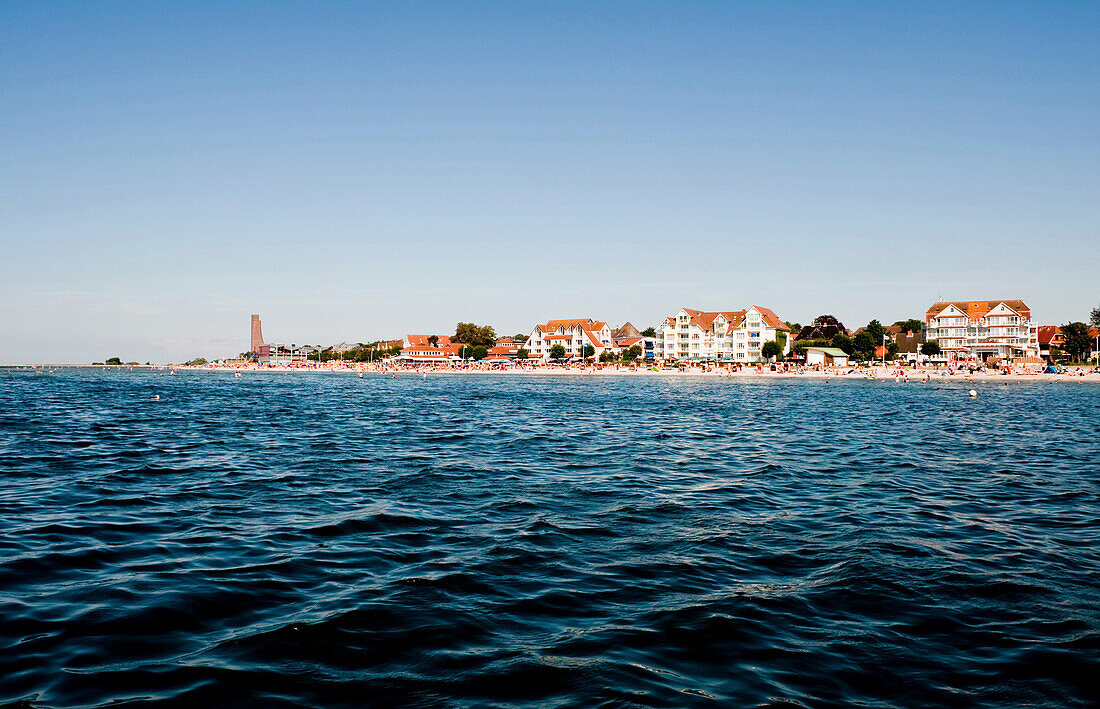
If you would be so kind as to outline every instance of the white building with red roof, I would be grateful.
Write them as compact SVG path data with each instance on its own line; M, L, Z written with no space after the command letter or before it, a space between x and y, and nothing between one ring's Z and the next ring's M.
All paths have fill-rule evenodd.
M592 356L598 357L606 350L614 348L615 344L611 336L611 330L606 322L594 320L590 318L551 320L544 324L535 325L525 345L531 358L545 360L549 359L551 348L558 343L564 347L567 358L582 356L583 347L591 345L596 353Z
M415 362L448 362L459 357L460 344L452 342L449 336L443 335L418 335L408 334L402 342L402 349L399 358L403 360Z
M779 332L787 335L781 349L781 357L789 352L791 344L790 331L786 324L770 309L755 305L745 310L721 311L705 311L683 308L677 314L667 317L657 329L656 356L660 359L691 360L711 360L741 362L756 362L764 360L762 349L765 342L778 340Z
M1040 353L1038 326L1032 319L1029 307L1022 300L986 300L978 301L937 302L926 311L926 340L937 340L942 352L952 358L973 357L984 360L993 357L1008 359L1023 357L1038 357Z

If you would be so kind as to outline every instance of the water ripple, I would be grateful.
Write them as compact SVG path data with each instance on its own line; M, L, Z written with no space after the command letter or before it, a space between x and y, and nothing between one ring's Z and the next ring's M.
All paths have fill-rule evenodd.
M49 377L0 369L0 702L20 706L516 706L1096 706L1100 665L1099 392L1095 387L1048 384L843 382L655 378L248 376L62 370Z

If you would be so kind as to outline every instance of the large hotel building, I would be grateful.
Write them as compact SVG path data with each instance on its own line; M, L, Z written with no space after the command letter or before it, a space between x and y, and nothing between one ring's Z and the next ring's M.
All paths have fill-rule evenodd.
M657 330L656 355L659 359L694 360L712 360L742 362L758 362L764 360L762 349L765 342L778 340L780 332L786 335L779 357L785 356L791 349L790 329L772 310L759 306L752 306L746 310L709 312L684 308L674 315L667 317Z
M1020 300L989 300L961 302L937 302L926 311L926 339L937 341L943 353L953 359L972 357L983 360L992 357L1009 360L1017 357L1039 357L1038 327L1031 317L1031 310Z

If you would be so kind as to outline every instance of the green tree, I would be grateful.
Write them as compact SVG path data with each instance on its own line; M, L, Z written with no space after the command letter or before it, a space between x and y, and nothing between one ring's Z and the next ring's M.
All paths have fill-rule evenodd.
M852 353L857 359L868 360L873 358L876 341L873 336L868 330L864 330L855 336L852 341L853 352Z
M206 359L202 357L199 357L185 363L185 365L190 366L202 366L208 363ZM106 363L111 364L110 358ZM117 359L116 357L111 359Z
M874 341L876 347L883 345L883 338L886 330L876 318L868 323L864 332L868 332Z
M427 338L428 343L433 347L438 346L439 338L437 335L432 335Z
M485 345L478 344L469 349L469 355L475 360L480 360L485 358L489 352Z
M514 341L518 343L525 343L528 338L528 334L521 333L517 333L517 334L513 336Z
M937 356L942 352L937 340L929 340L921 345L921 354L928 356Z
M894 323L894 325L900 327L904 333L919 333L923 331L924 323L917 319L911 318L904 321L898 321Z
M476 338L477 326L475 323L469 323L459 322L456 326L455 332L451 339L455 342L463 344L471 344L475 336Z
M524 360L528 359L529 355L529 351L525 348L522 347L517 350L516 355L516 360Z
M1065 339L1063 349L1072 356L1074 360L1082 360L1091 349L1092 341L1089 335L1089 326L1082 322L1072 322L1059 326Z
M107 358L106 365L121 365L122 363L121 358L117 356Z
M1091 310L1090 319L1090 324L1096 327L1100 327L1100 306Z
M781 331L776 333L776 342L779 348L779 354L781 355L784 350L786 349L786 345L788 337L787 333Z
M643 337L649 337L651 338L656 337L656 332L655 328L651 326L640 332Z
M837 333L831 340L829 344L833 347L840 349L850 356L854 350L853 340L844 333Z
M491 346L495 343L496 337L495 330L489 325L479 326L474 323L467 323L459 322L456 326L456 330L452 340L462 344Z
M565 347L560 344L555 344L550 348L549 353L550 358L553 359L559 360L564 358L566 353Z
M622 354L622 359L626 362L633 362L643 355L643 349L637 343L626 350Z
M606 350L600 354L599 358L599 362L606 363L614 361L615 357L610 350Z
M595 355L595 347L590 344L585 344L582 349L582 355L585 359L591 357Z
M761 350L762 355L768 360L770 360L778 356L782 352L779 346L774 340L770 340L765 342Z

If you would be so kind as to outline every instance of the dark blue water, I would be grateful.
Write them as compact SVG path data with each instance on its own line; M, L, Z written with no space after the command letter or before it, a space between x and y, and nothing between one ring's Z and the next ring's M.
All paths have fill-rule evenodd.
M355 377L348 375L60 372L50 375L6 371L0 382L0 701L35 706L513 706L1096 706L1100 676L1100 386L1071 383L991 384L509 376Z

